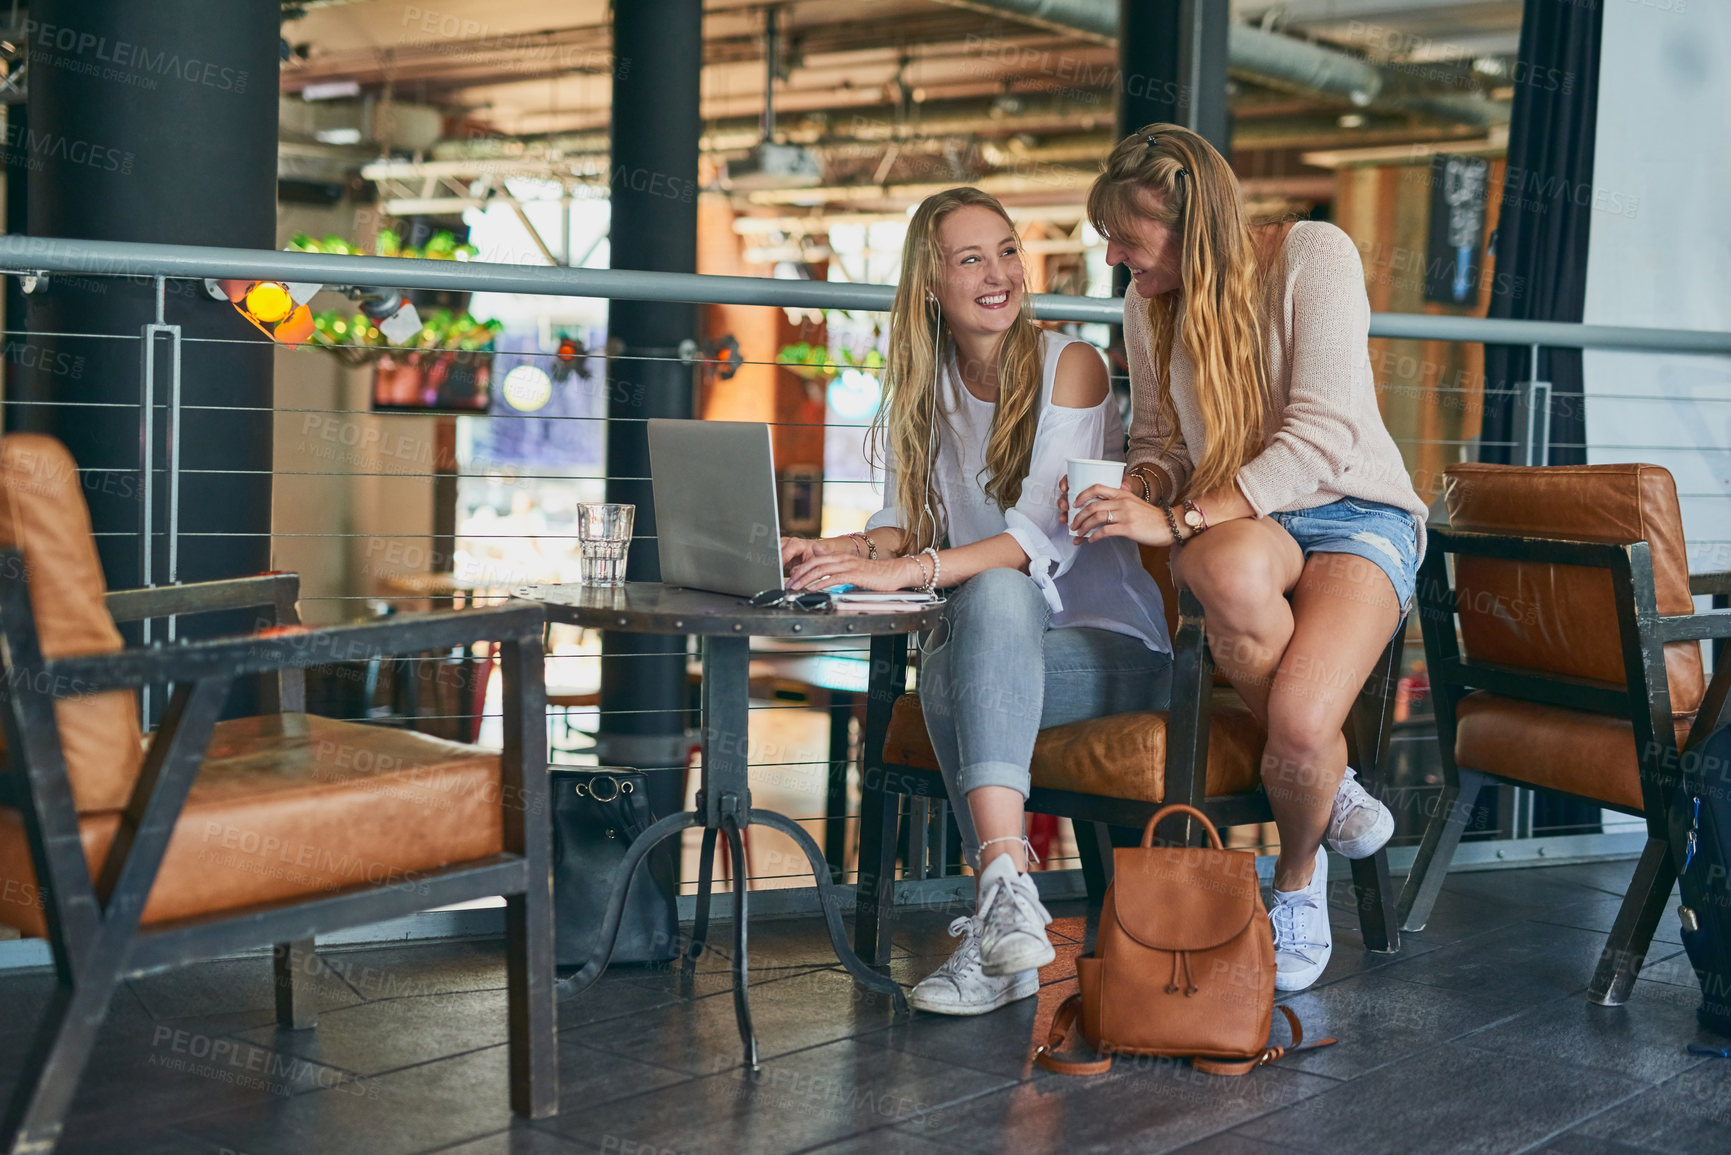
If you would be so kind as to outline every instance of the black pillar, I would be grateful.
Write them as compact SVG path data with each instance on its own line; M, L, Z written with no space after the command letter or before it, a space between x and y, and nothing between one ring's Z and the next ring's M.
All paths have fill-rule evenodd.
M699 87L702 61L702 0L639 0L614 7L614 72L611 126L611 263L614 268L686 272L696 270L696 205L700 130ZM692 369L680 359L680 343L697 337L697 306L688 303L613 301L609 314L609 416L607 440L607 500L636 505L635 539L626 569L629 580L660 579L645 422L648 417L692 417L694 379ZM651 768L683 766L687 687L685 638L603 633L600 754L603 763ZM679 774L657 775L652 800L659 815L679 809Z
M275 241L279 4L272 0L34 0L24 27L30 60L27 120L10 138L9 164L28 167L28 226L33 236L272 249ZM80 467L110 588L135 587L141 580L141 327L155 319L155 288L151 278L97 275L122 270L111 267L54 277L27 300L33 348L15 378L20 398L55 404L20 408L9 424L43 430L63 440ZM226 302L211 300L193 281L167 284L165 321L181 327L182 420L179 578L185 582L257 573L270 566L273 356L270 343ZM164 430L171 383L167 339L159 337L156 375L153 580L167 582L168 450ZM232 621L188 623L188 633L235 629Z
M1226 92L1229 6L1216 0L1120 0L1118 45L1120 73L1118 116L1120 137L1144 125L1159 122L1180 124L1202 135L1224 155L1229 155L1229 123Z
M29 155L25 149L11 147L10 140L29 141L28 108L23 101L6 106L6 144L4 148L5 195L4 230L9 235L28 235ZM0 368L4 381L4 398L18 397L25 386L23 365L35 347L24 334L27 324L27 299L19 277L0 278L4 285L5 356ZM26 407L5 405L0 425L7 432L25 428Z
M1118 89L1117 136L1122 137L1149 123L1170 123L1186 126L1205 138L1230 160L1230 128L1227 104L1227 66L1228 6L1215 0L1120 0L1118 47L1120 82ZM1113 271L1114 293L1122 296L1129 283L1129 272L1120 266ZM1122 343L1115 327L1113 344Z
M1521 28L1517 76L1572 78L1572 85L1516 84L1502 202L1494 243L1495 278L1488 315L1494 318L1578 322L1583 319L1594 188L1597 95L1604 6L1564 6L1526 0ZM1526 383L1536 379L1550 381L1549 448L1535 460L1540 465L1570 465L1586 463L1582 352L1577 349L1545 349L1535 367L1529 347L1485 344L1485 400L1478 461L1509 464L1511 443L1523 440ZM1583 800L1545 790L1534 791L1533 826L1549 833L1592 833L1601 829L1599 808Z

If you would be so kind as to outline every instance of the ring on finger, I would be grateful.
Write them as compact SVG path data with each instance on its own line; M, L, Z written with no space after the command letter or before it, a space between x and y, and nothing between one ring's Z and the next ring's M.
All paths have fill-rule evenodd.
M1114 516L1112 511L1107 511L1106 515L1106 519L1108 523L1114 523Z

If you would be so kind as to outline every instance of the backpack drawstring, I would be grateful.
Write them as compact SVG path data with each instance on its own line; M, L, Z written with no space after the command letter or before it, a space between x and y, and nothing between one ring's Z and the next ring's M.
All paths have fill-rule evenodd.
M1172 994L1182 992L1185 997L1190 997L1200 989L1194 984L1186 951L1174 951L1173 956L1173 964L1171 978L1165 989L1165 993ZM1184 976L1184 986L1179 986L1179 973L1181 962Z

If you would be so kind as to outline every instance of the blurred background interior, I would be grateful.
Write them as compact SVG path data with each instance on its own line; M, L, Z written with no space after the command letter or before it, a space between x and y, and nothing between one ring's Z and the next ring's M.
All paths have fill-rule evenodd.
M1124 24L1180 6L1097 0L705 0L699 76L673 75L655 54L622 54L605 0L284 1L275 141L275 247L463 262L647 268L613 246L614 205L626 191L696 217L695 272L834 282L893 284L909 212L928 193L965 183L997 195L1020 226L1033 291L1104 297L1115 292L1102 241L1083 217L1084 192L1122 128L1161 118L1194 121L1224 147L1254 212L1334 221L1358 244L1374 312L1517 317L1686 328L1726 328L1709 255L1690 243L1721 211L1665 167L1700 144L1666 107L1723 107L1726 90L1682 22L1625 2L1605 6L1603 38L1586 51L1563 13L1524 30L1521 0L1235 0L1205 6L1186 82L1141 50L1165 40ZM686 348L650 351L611 332L607 299L414 291L420 331L393 344L354 302L327 289L311 299L309 339L275 348L269 408L269 566L301 574L304 620L316 624L405 609L496 601L515 585L575 579L575 506L607 492L610 415L675 376L696 417L773 422L785 531L832 535L859 528L880 503L862 447L878 402L882 313L703 304ZM1458 341L1377 338L1370 345L1383 411L1421 494L1436 499L1444 467L1457 461L1660 462L1677 477L1693 563L1726 569L1728 396L1724 360L1597 351L1544 353ZM762 654L754 672L753 784L764 801L821 829L834 761L856 799L864 655L825 647ZM485 652L378 668L328 667L311 683L315 710L487 740L499 707ZM75 235L23 216L52 194L42 87L61 78L48 4L15 11L7 53L7 231ZM695 182L620 158L616 142L632 128L613 96L629 73L695 92L701 119ZM595 764L602 695L602 639L556 626L548 669L558 761ZM1412 791L1395 845L1416 841L1438 773L1417 624L1412 625L1398 701L1390 777ZM1571 836L1639 838L1638 820L1505 787L1468 840ZM8 426L40 420L22 407L66 396L80 374L7 356ZM772 830L751 833L754 886L797 885L803 868ZM1510 137L1514 107L1536 98L1578 116ZM1548 423L1536 440L1517 410L1530 380L1552 384ZM1047 867L1074 865L1067 824L1036 821ZM1064 325L1108 351L1121 397L1128 392L1114 326ZM1551 248L1498 252L1512 213ZM1584 122L1587 148L1580 181L1553 158ZM8 277L7 331L32 307L19 277ZM1558 257L1590 226L1593 249L1584 271ZM1606 134L1623 107L1643 117L1643 131ZM256 336L239 317L223 316L230 341ZM695 749L679 724L662 728L673 747Z

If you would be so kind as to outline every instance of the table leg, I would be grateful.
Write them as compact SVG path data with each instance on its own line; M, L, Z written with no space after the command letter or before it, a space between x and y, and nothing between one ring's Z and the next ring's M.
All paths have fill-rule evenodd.
M907 1014L907 1003L898 983L869 969L847 945L828 864L813 838L793 820L773 811L751 809L747 778L748 662L748 638L707 638L702 688L702 783L695 810L663 818L632 843L614 881L599 936L598 952L573 976L559 983L559 998L569 998L593 984L604 971L613 949L631 876L644 856L659 842L695 825L705 827L705 864L710 862L717 831L728 839L733 868L735 956L733 960L735 1008L748 1067L757 1068L757 1049L749 1015L747 933L747 876L742 829L753 823L774 827L793 839L808 859L837 958L861 986L892 998L896 1012ZM707 936L706 921L693 941Z
M742 825L750 808L748 772L749 639L745 637L708 637L704 642L701 691L702 786L696 803L706 828L721 829L725 815L733 814ZM743 858L734 862L735 875L744 873Z
M700 853L699 880L692 936L681 967L686 976L694 974L696 961L706 947L712 893L713 873L717 833L716 828L705 828Z
M837 958L861 986L891 998L898 1013L908 1013L905 996L898 982L870 969L848 944L839 909L839 896L834 886L828 882L826 866L821 851L808 833L794 821L774 811L754 810L750 812L750 823L768 826L783 832L799 846L810 862L819 893L819 901Z
M854 693L847 691L832 691L829 696L829 759L823 848L832 883L841 883L845 870L845 835L847 811L847 781L850 764L850 727L854 709Z
M744 1050L744 1063L754 1073L759 1069L758 1050L750 1018L747 941L748 929L748 885L743 840L738 819L730 814L724 820L724 832L728 841L733 866L734 924L733 993L737 1024Z

